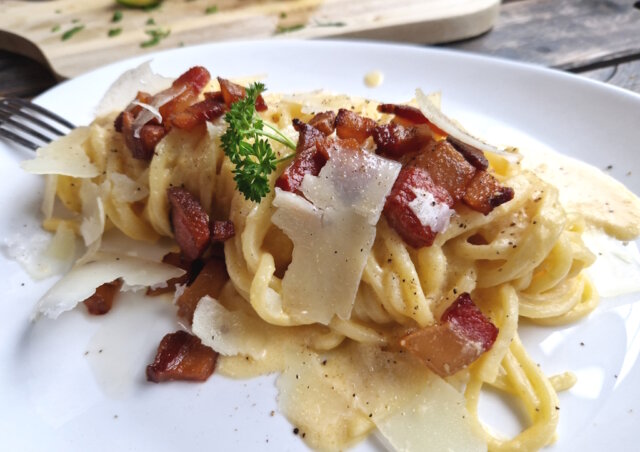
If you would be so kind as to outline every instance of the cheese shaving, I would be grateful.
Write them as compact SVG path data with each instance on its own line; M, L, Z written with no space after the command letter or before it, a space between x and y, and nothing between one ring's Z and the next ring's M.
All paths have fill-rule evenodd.
M241 355L248 355L255 359L260 359L264 357L267 338L261 325L262 321L256 317L252 317L242 311L229 311L216 300L206 295L200 300L194 313L192 328L193 333L201 339L202 343L212 348L219 353L226 356Z
M164 263L150 261L129 256L102 253L95 256L93 261L80 265L75 266L46 293L39 302L33 317L37 318L41 314L54 319L64 312L71 310L80 302L92 295L98 286L122 278L124 283L121 290L151 286L185 274L184 270Z
M282 281L283 309L299 322L328 324L335 315L343 319L349 319L366 260L375 239L376 225L388 194L400 170L401 164L364 152L355 153L337 149L318 176L306 175L302 184L302 190L306 198L277 189L273 205L278 208L271 221L286 233L294 243L292 261Z
M499 155L510 161L518 161L522 157L518 154L512 153L497 148L471 135L466 131L461 128L458 124L443 114L438 105L433 102L430 97L424 94L422 90L416 89L416 99L420 109L426 118L440 129L455 138L463 142L484 152L488 152Z
M158 92L167 88L171 85L173 79L162 76L153 72L150 65L150 60L132 69L125 72L109 87L96 108L95 112L97 117L105 116L115 111L121 111L126 108L130 101L137 96L138 91L142 91L150 93Z
M87 155L84 148L84 143L88 140L90 133L89 127L78 127L70 132L69 134L58 139L37 150L36 154L36 158L22 162L21 167L27 172L34 174L52 174L63 175L80 178L91 178L97 176L99 173L98 169L92 164Z

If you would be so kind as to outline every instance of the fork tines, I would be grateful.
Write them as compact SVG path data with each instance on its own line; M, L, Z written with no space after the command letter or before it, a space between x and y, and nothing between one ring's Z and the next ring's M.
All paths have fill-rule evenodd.
M0 136L26 147L35 150L59 137L67 134L71 129L76 128L73 124L54 113L40 106L19 98L5 98L0 100Z

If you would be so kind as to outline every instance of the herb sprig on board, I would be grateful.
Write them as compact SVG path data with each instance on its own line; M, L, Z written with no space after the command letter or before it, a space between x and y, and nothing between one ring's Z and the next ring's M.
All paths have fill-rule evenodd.
M255 106L256 99L266 89L264 84L257 82L249 86L246 90L246 97L234 103L225 117L228 127L221 139L225 153L235 166L233 173L238 190L244 195L246 199L258 202L270 191L268 177L276 168L277 164L294 156L295 152L278 159L271 146L269 140L273 140L282 144L295 151L296 147L295 143L275 127L263 121L257 113Z

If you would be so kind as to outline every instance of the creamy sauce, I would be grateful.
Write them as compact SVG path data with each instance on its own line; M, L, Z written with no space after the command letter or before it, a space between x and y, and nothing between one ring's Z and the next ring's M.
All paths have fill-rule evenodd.
M370 88L374 88L379 86L383 83L384 79L384 74L378 70L374 70L367 73L364 77L364 82L366 86Z
M593 166L563 155L538 149L532 150L520 149L524 157L521 163L523 168L532 170L542 179L558 188L560 202L568 212L577 212L592 226L603 229L606 233L620 240L634 240L640 233L640 199L622 184Z

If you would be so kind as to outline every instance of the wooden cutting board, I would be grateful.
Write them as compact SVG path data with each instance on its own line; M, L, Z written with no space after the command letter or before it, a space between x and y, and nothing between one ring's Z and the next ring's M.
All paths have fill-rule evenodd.
M58 78L68 78L108 63L147 52L215 41L246 39L295 39L345 37L429 44L456 40L475 36L489 30L497 18L500 0L278 0L164 0L160 7L149 10L128 9L117 4L115 0L73 0L31 1L0 0L0 48L29 56L49 66Z

